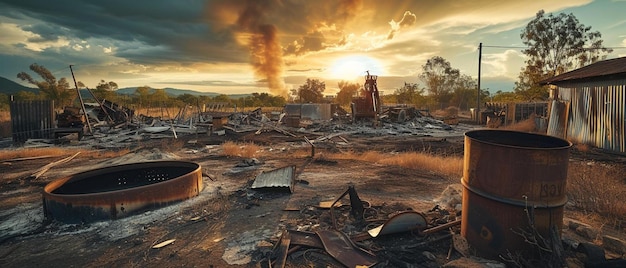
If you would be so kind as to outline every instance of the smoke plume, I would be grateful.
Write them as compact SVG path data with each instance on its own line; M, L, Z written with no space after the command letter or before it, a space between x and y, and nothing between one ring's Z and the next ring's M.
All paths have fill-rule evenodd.
M240 44L244 43L248 46L250 54L250 60L256 76L265 79L271 93L286 96L287 92L283 77L284 64L283 57L287 54L299 56L309 52L319 51L327 48L325 34L318 28L334 28L333 34L340 33L343 26L358 13L362 6L362 0L297 1L269 0L216 0L209 3L208 8L211 25L223 31L216 31L232 37ZM279 39L279 29L281 35L294 37L295 41L283 48Z
M270 92L282 96L287 96L287 92L282 78L284 65L282 57L282 49L278 37L278 30L276 26L266 23L263 21L270 6L269 1L246 0L245 5L237 20L237 24L241 30L249 33L249 44L251 60L256 75L266 78Z

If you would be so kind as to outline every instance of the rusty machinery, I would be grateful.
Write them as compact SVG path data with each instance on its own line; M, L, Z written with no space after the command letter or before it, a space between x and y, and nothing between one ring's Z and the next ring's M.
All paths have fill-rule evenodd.
M381 104L379 93L377 86L377 75L370 75L369 71L367 71L367 75L365 77L365 82L361 97L353 99L351 106L353 118L355 120L366 118L378 119L377 118L380 112Z

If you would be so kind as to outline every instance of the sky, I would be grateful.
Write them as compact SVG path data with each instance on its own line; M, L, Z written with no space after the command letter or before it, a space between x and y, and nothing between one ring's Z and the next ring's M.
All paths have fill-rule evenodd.
M34 63L45 66L58 78L64 77L71 81L70 64L77 80L94 89L101 80L116 82L120 88L144 86L155 88L175 88L229 94L264 92L276 95L284 95L303 84L307 78L320 80L326 83L326 94L337 93L337 83L342 80L363 84L366 73L378 76L378 88L386 95L408 83L420 83L418 76L427 59L440 55L463 74L478 78L478 46L482 42L481 87L490 91L511 91L526 58L522 52L521 31L540 9L548 13L573 13L581 23L602 34L605 47L617 47L607 58L626 57L626 27L626 0L507 1L481 0L245 0L106 0L0 0L0 76L27 85L16 77L19 72L26 72L41 81L28 67Z

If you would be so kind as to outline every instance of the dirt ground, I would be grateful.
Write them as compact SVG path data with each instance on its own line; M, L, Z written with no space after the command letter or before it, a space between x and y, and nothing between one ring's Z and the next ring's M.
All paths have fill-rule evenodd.
M308 147L302 140L286 136L276 132L265 132L260 135L248 134L235 137L202 137L173 152L167 152L152 146L145 146L117 159L90 159L79 156L66 164L53 168L38 179L28 178L33 171L42 166L67 156L0 163L0 267L226 267L230 266L253 267L268 267L267 260L284 230L316 231L333 228L329 210L316 207L320 201L333 201L352 185L370 210L381 219L399 211L412 210L426 213L440 203L442 193L450 185L459 185L460 178L447 178L428 171L380 165L353 160L328 160L293 155L297 151L306 151ZM177 204L117 220L73 225L44 220L41 193L44 186L57 178L83 171L117 164L154 160L176 160L197 162L207 174L204 178L205 189L196 197ZM413 233L405 233L371 241L364 241L361 245L379 254L380 264L376 267L439 267L450 261L461 257L460 252L450 251L451 241L447 230L426 237ZM352 150L407 151L426 151L449 156L463 157L463 135L443 137L382 136L376 137L346 136ZM249 188L259 172L295 164L297 176L294 192L257 190ZM219 145L226 139L259 143L266 153L260 165L243 169L234 167L244 158L222 156ZM290 254L286 267L343 267L321 250L298 250ZM344 231L352 229L349 205L336 209L338 221ZM173 243L158 249L152 248L155 244L175 238ZM337 150L334 146L318 147L316 154ZM575 154L572 161L586 161L584 157ZM423 247L406 247L422 243ZM350 201L345 198L341 202L346 205Z

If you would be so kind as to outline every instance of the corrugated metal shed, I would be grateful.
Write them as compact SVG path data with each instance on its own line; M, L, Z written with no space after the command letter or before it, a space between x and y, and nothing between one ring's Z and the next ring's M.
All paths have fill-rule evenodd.
M561 137L564 132L567 139L575 143L588 144L601 148L626 154L626 57L614 59L598 62L544 81L543 84L551 84L557 86L556 96L560 102L568 107L562 107L558 105L553 105L548 130L548 134Z
M574 82L578 80L603 80L624 78L626 75L626 57L621 57L597 62L572 71L564 73L541 82L542 85L549 84L559 85L561 84L570 82Z

